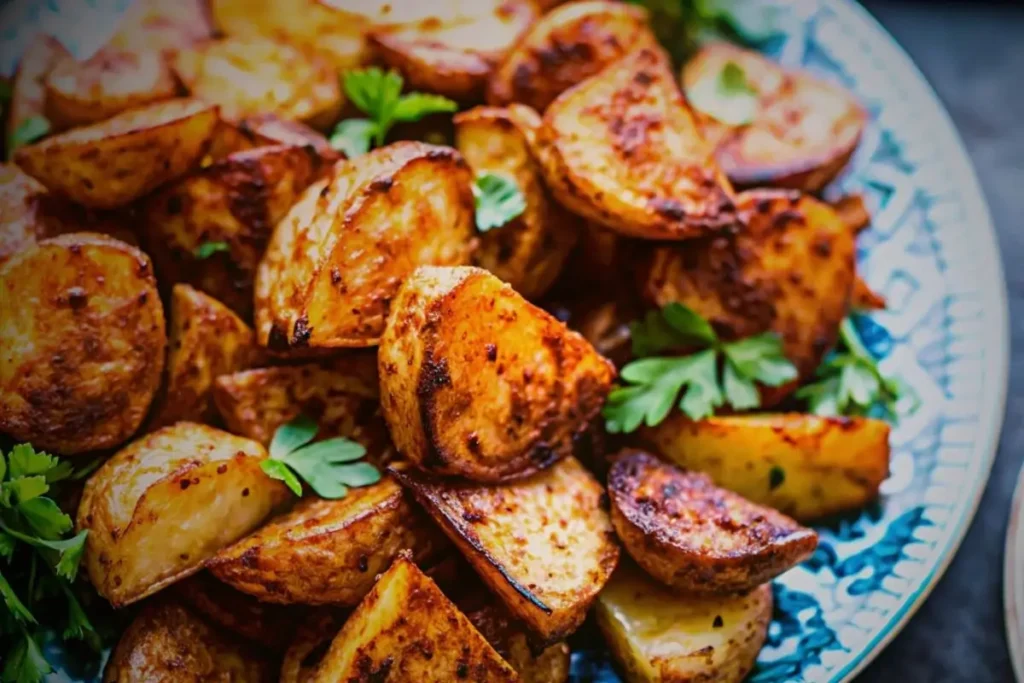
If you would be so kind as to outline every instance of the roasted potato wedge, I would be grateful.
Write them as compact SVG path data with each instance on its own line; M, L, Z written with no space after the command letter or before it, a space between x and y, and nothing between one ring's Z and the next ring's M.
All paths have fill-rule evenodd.
M590 220L625 235L647 239L674 240L704 236L731 226L736 219L730 184L718 167L675 81L666 55L658 48L644 46L558 96L546 110L537 137L537 153L552 194L569 209Z
M716 484L737 493L753 502L775 508L800 521L809 521L836 513L857 509L874 499L888 474L890 451L888 440L891 427L884 421L866 418L832 418L799 414L776 414L712 417L694 423L677 412L654 428L644 428L643 437L653 450L683 468L708 474Z
M401 550L410 550L417 562L430 560L448 543L421 511L414 507L398 484L392 478L386 478L374 485L353 489L343 499L331 500L308 497L299 502L293 510L275 519L254 533L222 550L206 563L210 571L223 582L264 602L287 604L305 604L355 606L371 589L377 574L386 570Z
M483 482L498 482L527 476L571 453L573 442L600 410L614 375L612 367L585 340L544 311L532 305L489 272L473 267L449 268L420 267L406 281L398 293L378 353L383 412L398 451L424 469Z
M425 574L407 557L399 556L349 618L319 665L313 682L358 681L442 683L459 680L483 683L519 680L515 672Z
M89 577L99 593L117 608L132 603L200 570L204 562L220 550L252 531L289 495L283 484L263 474L259 463L268 456L264 448L258 443L203 425L179 421L133 442L111 457L87 480L77 515L77 530L89 530L83 561Z
M272 665L254 650L218 631L183 607L168 601L161 601L146 605L124 633L106 665L103 677L104 683L179 683L183 681L230 681L234 683L269 683L274 680Z
M608 579L617 562L619 551L608 515L602 504L603 488L575 458L570 457L526 480L496 487L435 478L411 468L391 468L396 478L411 490L420 503L448 535L493 592L497 594L516 618L524 622L540 645L554 644L576 630L585 618L588 607Z
M719 79L723 69L731 63L742 69L747 85L757 93L757 107L750 124L728 125L696 109L704 134L714 146L717 161L733 183L745 187L769 185L797 189L812 193L820 191L845 168L857 147L869 116L848 91L837 85L823 81L801 70L787 69L756 52L724 43L714 43L703 48L685 66L682 77L686 91L691 94L706 79Z
M390 306L402 281L419 265L461 265L469 260L474 221L474 204L469 166L455 150L416 142L399 142L337 165L329 178L311 185L276 228L256 275L256 323L260 343L276 351L307 347L364 347L378 344Z
M0 264L47 236L51 229L51 223L43 206L48 194L47 189L16 166L0 162L0 216L4 225L0 233Z
M284 655L281 667L279 683L311 683L318 667L330 644L345 622L345 613L331 610L319 610L300 626Z
M740 683L751 669L766 638L772 614L773 599L770 586L765 585L744 596L697 598L679 595L661 586L630 563L623 562L599 597L595 609L596 620L607 641L610 651L621 667L628 683L674 683L705 681L724 683Z
M542 113L559 94L592 76L633 50L645 46L655 46L657 42L648 25L649 15L641 6L607 0L584 0L566 4L548 13L531 26L508 53L493 73L488 83L487 99L490 104L503 106L517 101Z
M0 339L5 340L0 355L0 431L40 448L67 455L114 447L126 441L139 427L158 388L163 367L166 338L164 316L148 257L136 248L102 235L79 232L45 240L24 250L0 266Z
M58 63L66 59L74 59L71 55L57 39L47 34L39 33L31 42L19 62L14 78L10 102L6 105L7 125L7 139L9 145L15 133L27 120L38 117L45 117L46 92L45 85L47 76ZM13 150L7 147L8 158Z
M577 241L583 223L552 199L546 188L538 165L530 149L529 142L541 122L534 110L518 105L513 105L507 108L479 107L457 114L454 119L456 145L476 174L493 173L513 178L526 199L526 208L522 215L505 225L481 234L479 247L474 253L474 263L492 272L529 300L538 299L553 285Z
M748 501L736 494L714 486L707 475L682 471L643 451L627 450L618 455L608 475L608 492L613 525L626 550L647 573L670 588L691 595L744 594L771 580L809 557L817 545L817 534L777 511Z
M147 50L156 51L166 56L171 56L180 50L211 38L213 31L205 0L135 0L128 8L118 24L117 31L107 44L110 48L133 52Z
M217 109L194 99L178 99L127 111L100 123L71 130L17 150L14 157L17 164L51 190L88 207L99 208L114 208L130 203L158 186L183 174L196 164L205 151L218 121Z

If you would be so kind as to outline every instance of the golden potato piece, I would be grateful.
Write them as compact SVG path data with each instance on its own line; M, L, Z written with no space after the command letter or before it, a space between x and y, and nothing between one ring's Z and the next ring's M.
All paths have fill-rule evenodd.
M6 139L10 141L15 132L28 120L37 117L45 117L46 92L45 87L46 78L52 69L60 62L66 59L74 59L71 55L57 39L41 32L30 43L20 60L13 80L11 101L6 105L7 133ZM8 148L8 156L14 151Z
M469 167L455 150L416 142L399 142L337 165L329 178L311 185L276 228L258 270L256 280L256 318L259 343L276 351L308 347L364 347L378 344L390 306L402 281L419 265L459 265L468 261L474 227L474 204Z
M183 174L196 164L206 149L217 123L217 109L194 99L178 99L127 111L100 123L75 129L17 150L14 157L17 164L51 190L86 206L96 208L113 208L130 203L158 186Z
M575 458L570 457L528 479L495 487L435 478L410 468L392 471L448 535L485 582L493 590L516 618L524 622L541 644L553 644L575 631L585 618L588 607L608 579L617 562L619 550L610 521L603 505L604 490Z
M546 188L537 163L529 147L529 141L541 123L534 110L518 105L513 105L507 108L479 107L456 115L454 120L456 145L476 174L495 173L513 179L526 199L526 208L523 214L506 225L487 231L480 236L480 246L474 253L474 263L492 272L525 297L532 300L541 296L554 284L579 236L581 221L552 199Z
M708 474L717 485L735 492L753 502L775 508L800 521L808 521L841 512L858 509L876 497L880 486L888 475L890 451L888 440L891 427L884 421L866 418L832 418L799 414L775 414L713 417L693 423L680 414L674 414L655 428L644 428L643 437L653 450L683 468Z
M651 239L676 240L704 236L730 226L736 221L730 185L715 162L712 148L706 143L675 82L666 55L659 49L645 46L561 94L545 112L537 138L537 151L547 183L556 199L577 214L627 236Z
M643 451L627 450L618 455L608 475L608 492L613 526L627 551L648 574L672 589L691 595L705 595L746 593L771 580L809 557L817 546L817 534L775 510L752 503L736 494L714 486L708 476L700 473L686 473Z
M106 236L80 232L46 240L25 249L0 266L0 339L5 340L0 351L0 431L40 448L67 455L114 447L128 439L140 425L160 384L166 341L163 311L148 258L140 250Z
M325 653L325 649L339 632L345 621L344 613L328 610L318 610L304 623L299 627L294 638L286 651L282 662L279 683L311 683L322 660Z
M313 678L316 683L351 681L443 683L460 680L484 683L519 680L516 673L494 650L467 619L407 557L399 556L353 613L333 642Z
M424 469L483 482L499 482L530 475L571 453L573 442L599 411L613 379L613 368L584 339L549 314L526 301L511 288L486 271L473 267L449 268L420 267L400 289L379 348L378 357L383 412L398 451Z
M205 0L134 0L122 16L115 34L107 43L108 47L132 52L151 50L168 56L212 37L213 29L208 13Z
M271 664L252 649L216 630L182 606L166 601L160 601L146 605L122 635L106 666L103 677L104 683L179 683L183 681L230 681L234 683L269 683L274 679Z
M260 462L268 456L260 444L201 424L182 422L161 429L129 444L106 462L87 480L77 515L77 530L89 529L83 563L97 591L116 607L128 605L200 570L208 558L253 530L289 495L284 485L262 473Z
M744 596L696 598L677 594L661 586L630 563L623 562L599 597L595 609L596 621L607 641L610 651L621 666L627 683L666 683L708 681L723 683L740 683L751 669L766 638L772 614L772 594L770 586L765 585Z
M638 47L657 45L656 39L648 27L649 15L641 6L607 0L585 0L566 4L548 13L539 20L520 38L495 70L488 83L487 101L495 106L518 102L543 112L558 95L595 74Z
M867 113L849 92L837 85L820 80L801 70L786 69L756 52L724 43L714 43L705 47L686 64L682 76L685 89L690 93L705 79L715 79L730 62L741 69L748 85L757 95L757 108L750 123L737 126L724 123L696 109L698 101L694 100L695 110L706 137L716 147L716 158L730 180L743 187L770 185L798 189L812 193L820 191L844 169L856 149L868 120Z

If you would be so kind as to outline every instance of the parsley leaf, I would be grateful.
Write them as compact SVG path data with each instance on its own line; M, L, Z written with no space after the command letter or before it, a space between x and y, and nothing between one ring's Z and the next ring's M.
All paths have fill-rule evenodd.
M41 116L33 116L22 120L10 135L7 147L9 154L18 148L32 143L47 135L51 129L51 124L47 119Z
M734 62L730 61L725 64L721 71L716 74L707 74L691 87L686 90L687 97L692 106L722 123L735 126L746 125L753 121L756 114L759 101L758 92L748 83L744 69Z
M21 637L7 655L3 670L0 677L4 683L34 683L52 672L52 668L46 660L34 638L24 630Z
M339 123L332 134L329 141L333 148L343 152L348 159L363 155L370 150L377 128L376 124L372 121L367 119L347 119Z
M503 226L523 214L526 208L525 197L514 180L502 174L488 173L477 174L472 187L475 200L475 211L477 230L483 232Z
M223 241L208 241L200 244L196 247L193 253L195 257L200 260L205 260L217 253L230 251L229 245Z
M36 623L35 617L18 597L5 577L0 572L0 595L11 614L19 621L25 623Z

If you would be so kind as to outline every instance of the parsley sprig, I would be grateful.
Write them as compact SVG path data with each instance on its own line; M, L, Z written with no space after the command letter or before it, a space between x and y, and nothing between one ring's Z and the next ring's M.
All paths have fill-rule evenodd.
M347 495L348 488L367 486L378 482L381 477L379 470L368 462L355 462L366 454L365 448L356 442L341 437L313 442L318 430L317 424L307 416L301 415L280 427L275 433L270 446L270 457L261 463L264 473L273 478L284 482L297 497L304 493L299 477L307 483L320 497L328 499L339 499Z
M759 101L758 93L750 84L742 67L729 60L717 74L713 73L707 74L685 91L692 106L719 121L732 126L746 125L752 122L756 114Z
M36 115L27 118L21 121L18 125L11 133L7 141L7 150L9 157L16 150L21 147L32 143L42 138L51 132L51 125L48 119L42 116Z
M221 241L206 241L201 243L194 249L193 254L197 260L205 260L217 253L230 251L230 247L227 242Z
M645 319L631 325L634 355L647 356L670 349L703 349L685 356L645 357L627 364L619 374L625 385L611 392L603 411L608 431L612 433L630 433L642 425L655 426L663 421L676 404L690 418L696 420L712 415L718 407L729 405L738 410L748 410L760 406L760 396L757 385L779 386L798 377L796 369L783 353L781 342L773 333L766 333L731 342L722 341L708 322L693 310L679 303L671 303L659 311L649 312Z
M475 218L478 231L482 233L505 225L524 213L526 206L526 199L515 180L503 174L487 172L476 175L472 188L475 200Z

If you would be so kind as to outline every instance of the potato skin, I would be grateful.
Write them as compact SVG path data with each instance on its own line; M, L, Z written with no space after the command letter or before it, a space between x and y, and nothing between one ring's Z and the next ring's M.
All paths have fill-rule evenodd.
M626 236L663 240L678 240L704 236L730 226L735 220L731 186L718 166L674 80L666 55L657 47L642 47L559 95L546 110L537 137L537 153L553 196L571 211Z
M260 462L268 456L260 444L201 424L181 422L151 433L120 450L87 480L77 514L77 530L89 529L83 560L88 576L100 594L118 608L141 599L200 570L209 557L254 529L273 509L290 495L284 485L261 472Z
M713 485L707 475L683 472L645 452L628 449L618 455L608 475L608 492L613 526L627 551L648 574L674 590L693 595L741 594L768 582L810 556L817 545L817 535L779 512L747 501L740 496Z
M0 267L0 339L7 340L0 354L0 430L42 449L68 455L117 446L130 437L141 423L160 384L166 341L163 311L148 257L135 248L106 236L78 232L45 240L20 252Z
M884 421L866 418L831 418L799 414L776 414L712 417L695 423L678 414L672 415L657 427L644 429L641 436L651 449L682 468L708 474L717 485L735 492L753 502L775 508L801 522L860 508L878 495L879 487L888 475L890 426Z
M488 486L448 479L439 479L415 470L392 467L390 471L409 490L446 533L493 592L503 601L510 612L530 629L535 645L550 645L563 639L581 626L590 605L615 568L620 553L604 503L603 488L575 458L570 457L528 479L511 484Z
M18 63L13 82L11 101L6 105L7 134L4 140L10 140L14 132L28 119L39 116L45 116L46 91L45 87L46 77L57 64L66 59L72 59L71 55L57 39L47 34L39 33L30 43ZM12 150L7 149L9 159Z

